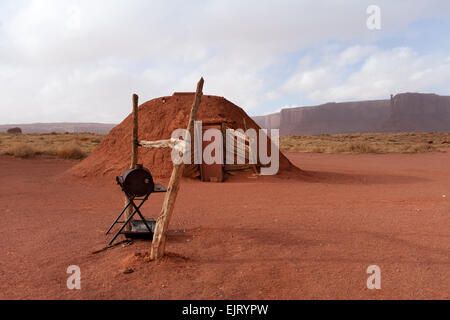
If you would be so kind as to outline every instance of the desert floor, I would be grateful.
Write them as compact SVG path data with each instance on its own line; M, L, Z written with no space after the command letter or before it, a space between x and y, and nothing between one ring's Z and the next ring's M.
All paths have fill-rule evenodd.
M0 156L0 206L1 210L0 239L0 299L321 299L450 299L450 149L442 153L364 155L287 153L290 160L299 167L308 171L310 176L304 179L254 178L239 178L220 184L183 180L167 244L168 256L159 262L147 261L150 242L139 240L127 246L120 245L96 254L91 252L108 244L104 232L121 210L123 200L121 190L111 179L81 180L60 177L61 173L77 162L42 158L26 160ZM66 286L68 265L78 265L81 269L81 290L69 290ZM381 269L381 290L369 290L366 286L368 265L378 265ZM144 215L154 218L158 215L163 198L163 194L154 194L143 208ZM124 269L133 269L133 273L125 274Z

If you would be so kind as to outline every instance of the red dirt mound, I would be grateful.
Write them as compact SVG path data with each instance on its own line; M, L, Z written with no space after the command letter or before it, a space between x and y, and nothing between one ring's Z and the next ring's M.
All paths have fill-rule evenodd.
M89 157L71 169L68 173L80 177L117 176L129 167L131 155L131 146L132 119L131 114L113 129ZM138 110L139 128L139 140L152 140L169 139L174 130L180 128L186 128L194 95L186 93L172 95L151 100L141 105ZM246 114L244 110L222 97L203 95L196 119L205 122L226 122L231 128L245 128L244 121L247 128L259 129L260 127ZM139 154L138 163L143 163L145 167L149 168L154 177L170 177L173 166L170 149L153 149L139 148ZM303 172L290 163L288 159L280 152L280 165L278 175L286 174L293 175Z

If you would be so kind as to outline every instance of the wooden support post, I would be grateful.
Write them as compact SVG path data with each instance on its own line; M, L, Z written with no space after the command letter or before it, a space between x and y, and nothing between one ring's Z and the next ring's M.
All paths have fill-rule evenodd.
M252 169L255 175L258 175L259 174L257 169L256 164L250 164L252 165ZM246 121L244 116L243 121L244 127L244 131L247 131L247 126ZM249 162L251 158L250 152L256 153L255 152L257 151L253 150L250 150L250 148L249 149ZM249 141L249 147L250 147L250 142L251 144L250 138L248 139Z
M164 254L166 239L166 233L172 216L179 187L180 180L184 169L184 162L180 163L182 164L174 165L160 215L157 220L151 248L151 259L160 259ZM197 85L197 87L194 101L192 106L187 129L192 135L193 129L198 107L201 101L204 80L201 78Z
M135 94L133 94L133 111L132 118L133 122L132 137L132 155L130 168L134 168L136 166L138 157L138 96Z
M133 94L132 99L133 104L132 117L133 126L132 131L132 137L131 141L132 145L131 160L130 168L134 168L136 166L138 158L138 96L135 94ZM134 208L130 205L125 212L125 221L130 217L132 213ZM129 231L131 230L131 224L129 223L125 226L124 230ZM129 200L127 196L125 196L124 202L126 206Z

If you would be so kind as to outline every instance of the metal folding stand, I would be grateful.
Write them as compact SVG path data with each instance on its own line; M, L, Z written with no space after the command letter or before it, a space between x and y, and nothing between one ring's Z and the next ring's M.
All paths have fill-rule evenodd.
M122 183L118 179L118 182L121 186L129 201L115 220L106 232L106 236L118 222L119 223L123 224L120 228L115 234L108 244L111 245L118 236L119 234L123 234L127 237L152 237L156 221L154 220L150 221L145 219L140 210L142 206L148 199L151 193L146 194L144 197L139 198L135 196L129 194L123 187ZM132 220L136 213L138 214L144 225L147 230L141 231L122 231L129 222L134 228L134 226L139 227L137 224L133 225ZM130 205L134 208L132 214L124 221L119 221L119 220ZM154 185L153 192L157 193L162 192L166 192L167 190L165 187L158 183ZM142 201L137 205L135 204L135 200Z

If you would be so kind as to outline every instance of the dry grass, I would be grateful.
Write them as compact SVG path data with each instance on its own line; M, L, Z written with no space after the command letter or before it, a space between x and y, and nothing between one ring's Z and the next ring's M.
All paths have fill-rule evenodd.
M25 143L19 143L10 147L6 150L5 154L12 155L16 157L25 158L30 158L35 156L37 152L36 151L32 146Z
M59 157L58 158L79 160L88 156L102 140L104 136L95 134L85 133L68 133L64 134L60 133L42 134L14 134L0 133L0 155L10 155L22 158L31 158L37 156Z
M57 150L56 154L59 158L68 159L76 159L76 160L85 158L87 155L86 153L82 151L80 147L75 143L70 143L72 144L67 144L59 147Z
M382 153L418 153L440 151L440 148L450 147L450 133L376 133L370 134L347 134L325 135L292 135L280 137L280 149L284 152L326 153L347 153L351 154Z
M347 153L351 154L374 153L418 153L438 151L444 147L450 147L450 133L397 133L393 134L381 133L374 134L347 134L325 135L293 135L280 137L280 149L284 152L329 153ZM103 139L104 135L85 133L78 133L24 134L14 134L0 133L0 155L10 155L23 158L31 158L37 156L44 156L78 160L87 157Z

